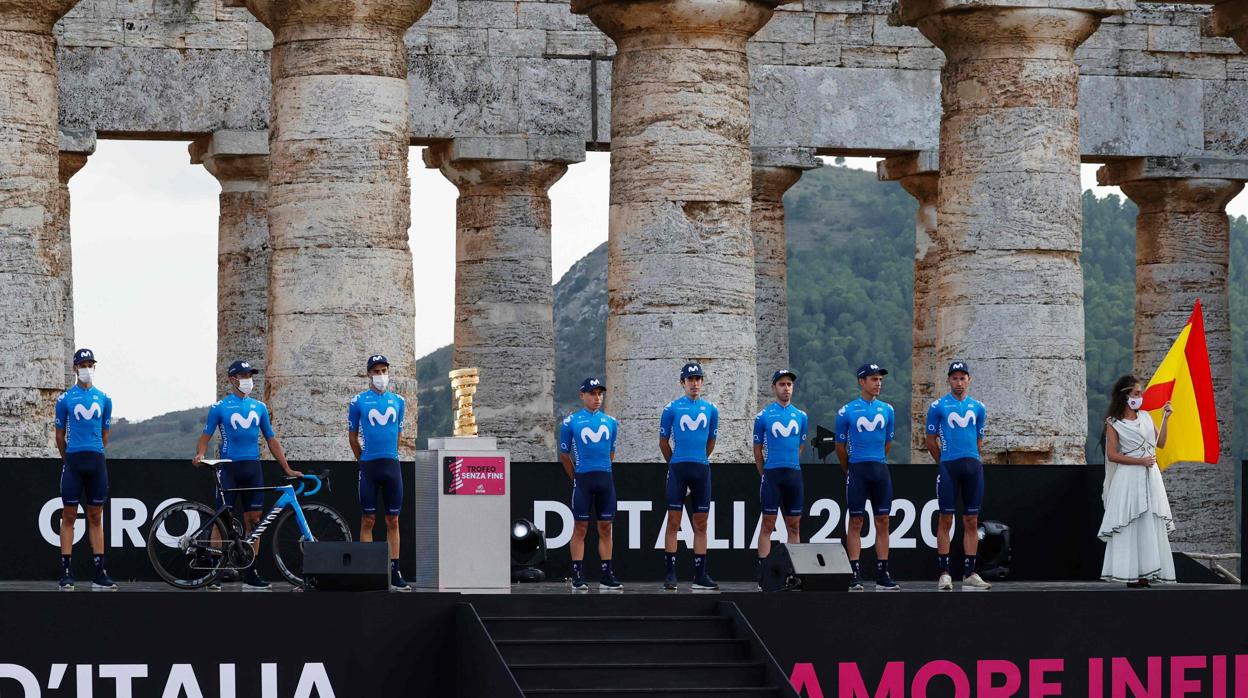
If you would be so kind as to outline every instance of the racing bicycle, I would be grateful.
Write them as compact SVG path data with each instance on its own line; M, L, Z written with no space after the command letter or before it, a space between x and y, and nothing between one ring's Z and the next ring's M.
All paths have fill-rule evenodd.
M179 501L160 510L153 518L147 541L148 557L159 576L170 585L182 589L195 589L214 583L228 570L245 571L255 563L256 553L253 543L272 525L271 553L278 570L289 583L302 588L303 543L320 541L352 541L351 530L337 510L323 504L301 502L299 498L314 495L323 487L329 490L329 471L284 478L284 484L269 487L222 489L220 465L231 461L205 459L200 462L210 466L225 502L231 501L236 492L262 490L280 492L279 498L250 534L245 534L242 519L227 505L212 507L195 501Z

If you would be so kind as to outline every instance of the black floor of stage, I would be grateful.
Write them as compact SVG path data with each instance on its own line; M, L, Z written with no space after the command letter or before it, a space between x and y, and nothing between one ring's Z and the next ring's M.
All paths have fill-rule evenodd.
M1248 587L1234 584L1157 584L1147 589L1131 589L1120 583L1093 581L1053 581L1045 582L995 581L991 591L965 590L956 582L953 592L938 591L934 580L899 580L903 593L972 593L977 594L1037 592L1127 592L1140 594L1182 591L1242 591ZM760 593L752 582L722 582L720 591L693 591L686 581L677 592L664 590L660 582L625 583L625 589L619 592L599 591L595 583L588 592L572 592L567 582L547 582L532 584L516 584L496 595L565 595L573 598L588 595L616 596L652 594L662 596L686 595L703 596L719 594ZM199 590L195 591L178 590L162 582L142 581L118 581L118 592L126 593L145 592L195 594L244 593L241 583L226 583L220 591ZM11 591L60 592L55 580L0 581L0 594ZM299 590L287 584L274 582L270 593L294 592ZM108 592L93 592L89 580L79 580L75 593L112 593ZM450 593L431 589L413 588L413 594ZM876 591L869 582L864 593L894 593ZM464 594L482 594L478 589Z

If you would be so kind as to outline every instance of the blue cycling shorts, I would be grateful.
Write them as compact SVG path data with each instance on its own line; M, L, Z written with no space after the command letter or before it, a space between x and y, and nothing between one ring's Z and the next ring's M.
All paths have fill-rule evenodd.
M398 459L381 458L359 462L359 497L363 514L374 515L377 508L377 495L379 488L385 501L386 515L397 516L401 511L403 500L403 480Z
M850 462L846 481L846 494L848 510L851 516L862 517L866 515L866 502L870 499L874 515L890 515L893 496L891 478L887 464L880 462Z
M591 519L591 511L596 511L598 521L612 521L617 510L617 498L612 473L608 471L588 471L575 474L572 495L572 510L575 521L587 521Z
M85 491L85 503L89 506L102 506L108 498L108 478L105 454L91 451L67 453L63 465L60 486L61 495L64 506L75 506L82 503L82 496Z
M804 495L802 474L799 468L778 467L764 470L760 486L760 496L763 513L770 516L781 513L787 517L801 516L804 508Z
M953 514L956 510L956 498L959 492L962 498L964 515L978 515L982 502L985 484L983 467L981 461L975 458L965 457L939 463L937 482L937 496L939 509L942 514Z
M220 464L221 487L215 495L218 506L232 506L236 498L241 503L243 512L257 512L264 510L264 490L254 489L233 493L223 493L222 489L229 490L239 488L264 488L263 476L259 459L249 461L234 461Z
M709 464L692 462L669 463L666 486L667 507L669 511L679 511L683 510L687 493L691 496L693 509L691 513L708 513L711 499L711 473Z

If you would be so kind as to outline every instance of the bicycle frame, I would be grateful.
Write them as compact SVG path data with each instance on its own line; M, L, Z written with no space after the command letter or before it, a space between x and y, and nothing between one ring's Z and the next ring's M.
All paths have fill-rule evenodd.
M227 496L234 493L248 491L277 491L281 493L277 501L252 532L242 541L249 545L255 543L286 507L292 508L295 518L305 542L315 542L315 538L308 525L298 499L299 495L304 494L310 496L319 492L324 482L322 478L305 474L297 486L290 484L268 487L228 489L221 487L221 476L220 469L214 467L214 474L223 502L228 501ZM232 507L224 503L219 505L213 517L199 529L198 533L212 526L213 522L223 517L226 512L233 512ZM305 486L302 479L312 480L316 483L315 487L305 493Z

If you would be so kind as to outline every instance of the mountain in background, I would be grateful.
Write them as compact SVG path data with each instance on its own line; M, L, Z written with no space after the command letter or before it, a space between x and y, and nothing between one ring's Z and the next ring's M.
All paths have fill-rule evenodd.
M852 369L867 360L890 369L882 397L896 408L898 429L894 460L907 460L912 417L910 406L915 201L895 183L877 181L872 173L841 167L826 167L806 174L786 197L791 365L801 376L796 402L809 413L812 423L830 425L838 408L858 393ZM1089 460L1100 461L1098 438L1109 387L1119 375L1130 372L1134 321L1135 205L1114 195L1101 199L1086 191L1083 196L1086 353L1089 414ZM554 287L556 354L555 418L579 406L577 387L586 376L605 377L606 247L604 243L570 268ZM203 423L204 408L173 413L135 424L118 423L110 447L110 457L188 457ZM1235 364L1234 393L1248 395L1248 218L1232 218L1230 290ZM430 437L451 434L451 404L449 380L452 346L443 347L418 360L420 449ZM1248 399L1240 399L1236 412L1235 454L1248 451Z

